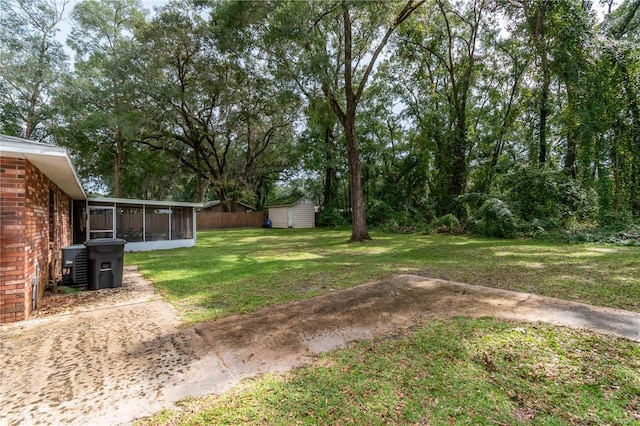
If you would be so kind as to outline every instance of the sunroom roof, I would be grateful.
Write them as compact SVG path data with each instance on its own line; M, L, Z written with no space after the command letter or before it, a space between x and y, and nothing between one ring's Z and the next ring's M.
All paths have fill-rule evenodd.
M183 207L192 207L196 208L203 207L203 203L197 203L173 201L142 200L138 199L112 198L108 197L87 197L88 202L93 203L121 204L136 205L156 206Z

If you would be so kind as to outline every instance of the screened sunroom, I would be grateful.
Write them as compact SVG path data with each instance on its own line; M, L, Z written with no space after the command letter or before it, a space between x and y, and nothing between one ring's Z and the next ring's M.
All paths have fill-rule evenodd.
M202 207L200 203L170 202L94 197L90 197L85 200L76 200L73 205L74 243L81 244L86 240L98 238L121 238L127 241L125 251L142 251L194 246L196 238L196 208Z

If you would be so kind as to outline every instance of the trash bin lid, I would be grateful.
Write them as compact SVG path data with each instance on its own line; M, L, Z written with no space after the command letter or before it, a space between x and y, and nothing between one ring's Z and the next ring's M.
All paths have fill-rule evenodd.
M103 246L120 245L124 246L128 242L124 239L118 238L94 238L96 239L91 239L84 242L84 245L88 247L91 246Z
M73 244L75 245L71 245L60 248L63 250L71 250L71 251L85 248L85 245L83 244Z

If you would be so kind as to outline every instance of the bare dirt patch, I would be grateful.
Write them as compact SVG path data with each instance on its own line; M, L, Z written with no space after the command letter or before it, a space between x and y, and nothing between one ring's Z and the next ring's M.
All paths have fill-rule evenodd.
M41 318L52 315L56 315L66 313L83 312L108 307L124 305L146 300L157 296L152 285L140 275L135 267L125 267L122 286L117 288L110 288L93 291L81 291L77 293L68 294L47 292L44 297L39 303L38 309L32 313L32 318Z
M238 315L196 325L195 330L216 352L225 365L239 377L246 377L265 372L284 371L312 360L319 353L342 347L350 342L394 333L400 329L405 329L431 317L445 318L455 316L481 317L486 316L515 321L542 322L612 334L640 342L640 314L620 310L598 307L528 294L471 285L410 275L402 275L391 279L367 284L310 299L263 309L251 315Z
M548 322L559 325L586 328L640 341L640 314L563 301L526 294L406 275L283 305L263 309L249 315L237 315L188 327L181 326L176 310L156 296L152 286L133 269L126 270L122 290L104 290L82 297L52 303L32 320L0 327L1 355L0 359L2 415L0 424L126 424L137 418L149 415L186 397L224 392L244 378L267 372L281 372L314 360L319 353L346 346L353 341L394 334L430 317L469 316L488 316L515 321Z

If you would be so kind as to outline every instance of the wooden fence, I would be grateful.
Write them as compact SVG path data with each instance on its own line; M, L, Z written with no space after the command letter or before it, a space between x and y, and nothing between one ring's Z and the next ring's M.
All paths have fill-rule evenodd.
M197 230L221 229L232 228L250 228L261 227L267 218L267 211L260 212L197 212Z

